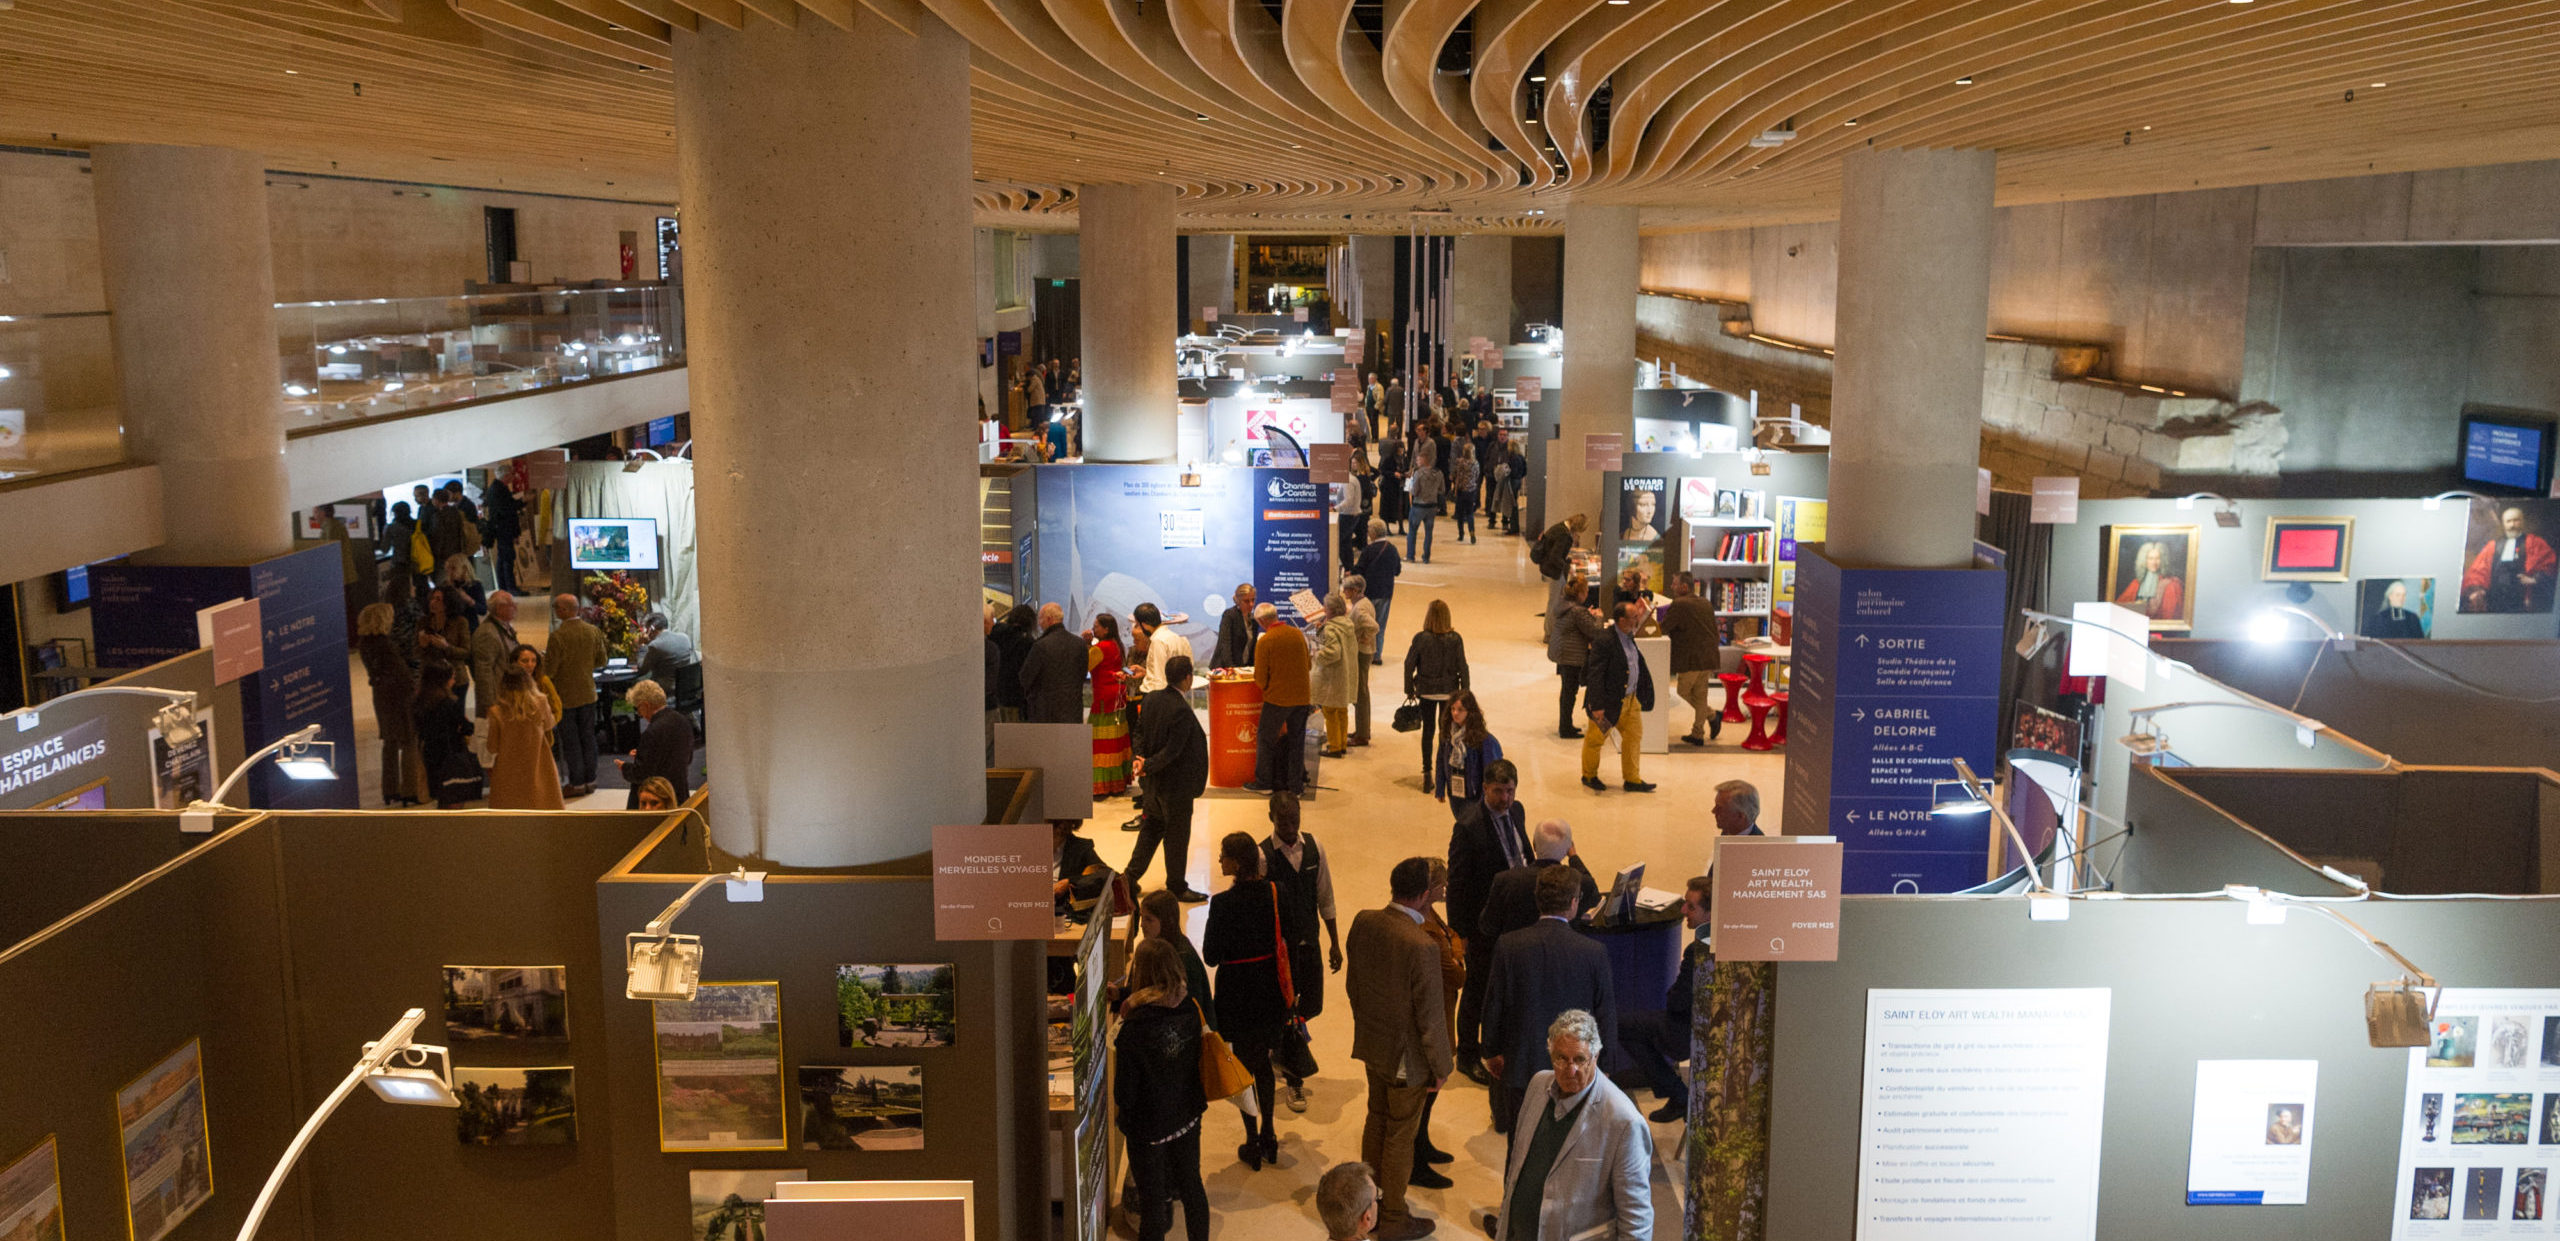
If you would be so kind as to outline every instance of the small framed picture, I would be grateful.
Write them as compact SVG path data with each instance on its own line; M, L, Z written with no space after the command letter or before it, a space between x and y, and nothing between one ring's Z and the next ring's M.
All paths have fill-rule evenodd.
M2261 578L2270 581L2341 582L2348 581L2353 525L2352 517L2278 517L2269 519Z
M2191 525L2115 525L2103 531L2105 596L2115 604L2142 613L2152 632L2188 632L2193 626L2198 527Z

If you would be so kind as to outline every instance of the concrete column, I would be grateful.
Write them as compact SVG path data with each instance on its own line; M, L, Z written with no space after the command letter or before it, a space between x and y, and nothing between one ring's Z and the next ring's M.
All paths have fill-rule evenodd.
M1839 248L1828 553L1835 562L1866 567L1957 568L1971 565L1993 229L1995 154L1987 150L1858 150L1844 158Z
M1481 336L1499 345L1511 344L1512 301L1511 236L1478 234L1457 237L1453 274L1454 294L1452 333L1455 350L1462 353L1473 337Z
M709 751L710 824L722 849L806 867L878 863L929 852L933 825L980 822L984 808L973 400L973 256L967 42L928 12L913 37L857 7L850 32L824 21L675 30L678 184L687 225L687 294L706 698L716 732Z
M1185 303L1181 309L1181 319L1185 322L1198 317L1203 307L1216 307L1222 316L1236 314L1236 236L1232 234L1203 234L1182 238L1188 254L1188 286Z
M1569 207L1564 252L1560 435L1547 454L1545 517L1550 524L1578 512L1589 515L1595 526L1605 520L1600 471L1585 468L1585 435L1619 433L1633 443L1633 387L1635 380L1635 325L1640 273L1636 207L1576 204Z
M262 160L253 152L204 147L101 145L92 151L101 262L119 374L128 456L160 465L167 538L149 558L172 564L243 564L292 550L272 258Z
M1082 436L1086 461L1118 463L1169 463L1176 457L1178 407L1174 345L1182 325L1176 318L1173 189L1168 185L1086 185L1079 190L1083 388Z

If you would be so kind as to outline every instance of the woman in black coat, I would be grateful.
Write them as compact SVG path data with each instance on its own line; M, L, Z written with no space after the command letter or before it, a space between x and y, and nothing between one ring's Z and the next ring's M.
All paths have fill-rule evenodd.
M1447 702L1459 691L1470 688L1469 670L1462 637L1455 631L1446 600L1435 599L1428 605L1424 625L1410 643L1404 666L1405 697L1427 703L1420 735L1422 768L1427 790L1435 776L1436 744L1439 732L1446 727Z
M1115 1041L1116 1065L1112 1078L1118 1125L1123 1131L1137 1193L1140 1241L1163 1241L1169 1230L1172 1205L1181 1202L1189 1241L1207 1241L1209 1218L1207 1198L1200 1174L1200 1128L1207 1101L1201 1079L1202 1013L1189 990L1180 953L1167 938L1141 940L1132 955L1128 972L1132 993L1122 1005Z
M1247 1119L1246 1141L1238 1147L1238 1158L1252 1170L1277 1159L1278 1146L1274 1126L1276 1097L1274 1056L1291 1015L1280 981L1280 945L1275 886L1261 875L1261 850L1249 834L1232 831L1220 841L1219 868L1233 880L1227 890L1211 898L1204 933L1204 961L1217 969L1215 1003L1218 1028L1252 1076L1260 1110L1259 1120Z
M420 672L414 716L426 777L439 809L458 809L467 798L451 795L468 790L476 794L478 769L468 741L475 729L459 700L450 692L454 673L449 664L429 663ZM469 776L469 785L447 785L447 781Z

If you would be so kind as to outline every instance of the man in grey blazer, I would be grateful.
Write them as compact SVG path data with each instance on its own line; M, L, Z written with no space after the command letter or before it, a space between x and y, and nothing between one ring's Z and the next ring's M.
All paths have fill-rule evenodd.
M1535 1075L1524 1094L1506 1167L1502 1206L1486 1229L1496 1241L1650 1241L1653 1229L1650 1172L1653 1151L1651 1133L1633 1102L1598 1069L1602 1046L1598 1020L1579 1009L1562 1012L1548 1027L1547 1050L1554 1067Z
M1416 1134L1426 1099L1451 1073L1453 1048L1448 1028L1438 944L1422 927L1431 888L1431 858L1415 857L1399 862L1390 873L1391 905L1356 914L1348 938L1348 993L1355 1023L1352 1055L1367 1066L1368 1104L1362 1139L1362 1161L1377 1172L1376 1241L1412 1241L1433 1231L1434 1223L1411 1215L1406 1199L1413 1167Z
M1605 948L1569 925L1578 907L1583 879L1572 867L1557 865L1538 871L1534 887L1538 918L1532 925L1503 934L1494 949L1483 1016L1483 1046L1487 1068L1493 1073L1493 1121L1498 1132L1508 1132L1522 1092L1535 1074L1549 1067L1545 1031L1557 1013L1577 1009L1594 1014L1600 1041L1614 1041L1617 1035L1612 977Z

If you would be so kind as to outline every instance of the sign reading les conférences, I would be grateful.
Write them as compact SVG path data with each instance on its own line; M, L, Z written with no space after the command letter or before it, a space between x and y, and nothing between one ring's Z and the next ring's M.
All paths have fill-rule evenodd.
M1718 837L1714 869L1713 942L1717 959L1728 961L1837 961L1843 845L1830 838Z
M1018 940L1050 938L1053 926L1053 848L1050 828L1044 823L936 826L933 844L935 935L938 940Z

